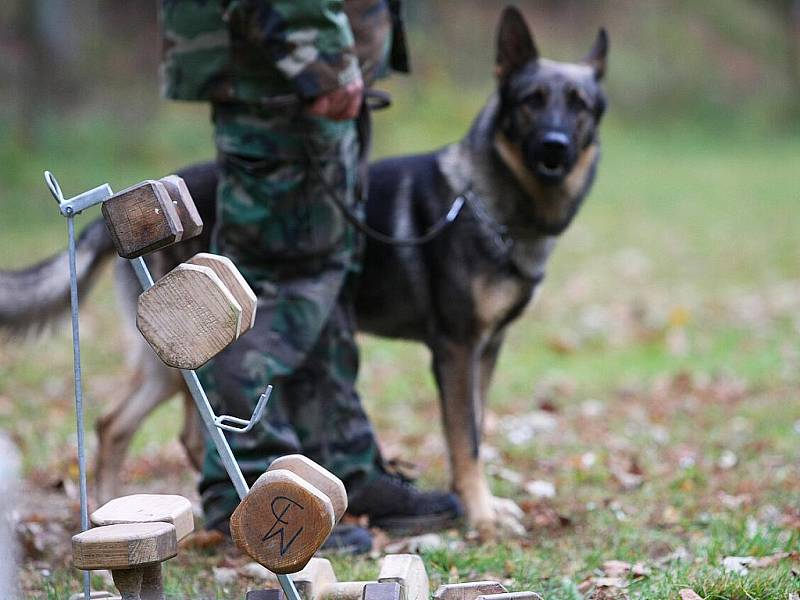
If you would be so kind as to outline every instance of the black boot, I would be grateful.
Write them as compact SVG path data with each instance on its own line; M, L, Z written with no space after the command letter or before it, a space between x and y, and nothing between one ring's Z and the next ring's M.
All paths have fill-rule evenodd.
M369 553L372 547L372 536L368 530L356 525L339 523L334 528L331 534L324 543L320 550L323 554L332 553L338 553L354 555Z
M399 474L382 471L378 476L349 493L348 512L355 515L369 515L371 525L392 533L405 534L413 534L448 528L457 525L464 512L457 496L451 493L439 491L420 491L406 478Z

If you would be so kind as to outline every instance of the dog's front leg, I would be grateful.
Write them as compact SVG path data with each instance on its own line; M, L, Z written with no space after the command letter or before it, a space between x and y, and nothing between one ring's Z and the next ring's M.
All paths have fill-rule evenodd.
M204 427L201 419L193 399L188 389L184 387L182 391L184 410L184 424L180 436L180 440L186 453L187 458L194 469L199 473L202 469L205 448Z
M502 330L493 335L482 347L480 359L479 381L480 430L482 434L488 396L488 389L490 385L504 337L504 331ZM496 496L492 496L491 499L495 522L501 528L514 534L522 536L526 533L522 521L524 514L520 507L511 499Z
M461 497L470 523L484 539L496 537L497 531L496 499L491 494L480 454L483 403L482 399L481 364L483 354L480 347L444 341L434 350L434 371L439 389L442 406L442 416L449 453L453 489ZM515 532L519 534L519 527L514 527Z
M166 368L147 347L147 351L139 354L132 377L130 393L122 398L96 421L96 431L98 438L98 447L96 467L96 499L100 505L117 496L120 485L120 475L131 440L145 419L156 407L170 399L180 389L177 374L174 370Z

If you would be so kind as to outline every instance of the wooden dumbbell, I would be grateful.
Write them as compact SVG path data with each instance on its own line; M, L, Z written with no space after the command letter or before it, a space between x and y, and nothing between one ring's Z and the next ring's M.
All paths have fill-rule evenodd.
M164 184L158 181L147 180L119 192L103 203L101 209L108 229L120 257L132 259L182 240L184 230L176 208Z
M182 240L190 239L202 232L202 221L183 179L175 175L170 175L158 181L148 180L130 187L114 195L102 204L101 210L118 254L124 258L133 259Z
M183 234L180 240L188 240L201 234L203 229L203 223L201 218L185 182L182 177L174 174L163 177L159 180L165 187L175 207L183 229Z
M445 584L440 586L433 595L433 600L475 600L481 596L502 594L507 593L507 589L498 582L492 581L478 581L453 584Z
M398 583L401 588L401 600L428 600L430 592L428 576L423 562L420 556L412 554L396 554L384 556L378 578L378 583Z
M331 533L335 522L335 514L330 498L314 486L294 473L284 469L274 469L262 474L233 513L230 520L230 527L233 540L240 550L274 573L285 574L297 572L305 566Z
M424 564L419 556L406 554L384 556L377 581L338 582L330 562L326 559L312 558L302 571L292 576L298 590L305 600L427 600L429 593L428 579Z
M92 524L99 527L110 525L163 522L171 524L175 527L176 537L178 542L194 530L194 521L191 503L188 499L178 495L137 494L113 499L93 512L90 516ZM141 582L141 598L163 598L163 586L160 568L145 571Z
M211 268L227 287L242 308L242 316L237 338L253 327L255 321L257 302L257 297L250 286L230 259L224 256L207 253L198 253L190 259L187 263Z
M162 361L172 367L194 370L201 366L237 339L241 326L242 308L228 288L211 268L192 264L181 264L157 281L154 285L139 296L137 310L137 327Z
M90 529L72 537L73 560L74 566L83 570L111 570L114 582L121 594L122 600L164 600L163 590L143 589L143 581L161 581L161 563L177 555L177 539L175 525L160 522L107 525Z
M191 503L187 498L177 495L136 494L113 499L93 512L90 516L91 523L97 527L109 525L164 522L174 526L178 542L194 531L194 521ZM143 600L163 598L163 584L161 578L161 568L144 571L141 585L141 595Z
M346 490L340 479L312 460L302 455L295 454L276 458L269 467L268 471L284 469L294 473L328 496L334 509L335 523L339 521L346 511L348 503Z
M378 582L372 581L338 582L331 564L327 559L317 558L312 558L302 570L291 577L304 600L361 600L366 586Z

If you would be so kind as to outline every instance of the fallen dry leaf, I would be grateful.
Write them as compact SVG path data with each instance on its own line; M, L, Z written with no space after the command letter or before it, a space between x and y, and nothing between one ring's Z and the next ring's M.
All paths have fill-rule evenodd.
M635 458L629 458L615 457L610 460L609 467L609 471L614 478L624 490L632 490L638 488L643 484L644 480L643 472Z
M722 562L724 570L730 572L745 575L752 569L767 568L775 565L784 560L796 560L800 559L800 552L783 552L762 557L744 556L735 556L725 557Z
M661 516L661 523L668 526L677 525L680 521L680 514L678 510L672 505L668 505L663 509Z
M603 562L603 571L607 577L625 577L630 576L634 578L639 578L649 576L651 571L644 563L640 562L633 564L628 562L616 560L611 560Z
M556 495L556 490L555 485L551 482L543 480L535 480L525 483L524 488L525 492L536 498L554 498Z
M632 567L631 563L617 560L610 560L603 563L603 571L607 577L621 577L627 575L630 571Z
M691 589L687 588L679 590L679 593L681 600L702 600L704 599Z
M598 577L593 579L594 587L603 588L617 588L621 589L627 587L628 583L624 578L620 577Z

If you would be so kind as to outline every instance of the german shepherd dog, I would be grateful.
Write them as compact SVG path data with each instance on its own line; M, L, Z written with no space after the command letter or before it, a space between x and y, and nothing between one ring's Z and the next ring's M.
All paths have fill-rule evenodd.
M491 495L480 454L485 398L507 326L523 312L544 277L546 263L559 235L568 227L591 187L599 157L598 127L607 104L599 83L605 73L608 37L602 29L588 55L580 63L561 63L541 58L523 16L511 6L502 15L497 36L496 89L463 140L429 154L391 158L370 165L367 216L368 226L399 238L419 236L439 220L459 194L467 200L458 218L436 238L421 246L396 246L368 240L356 307L359 330L383 336L421 341L431 349L451 466L452 486L464 503L470 524L489 537L500 527L520 533L520 510L513 502ZM177 372L164 366L139 336L133 367L132 393L98 421L99 450L96 474L98 500L114 496L122 463L133 434L149 411L179 392L188 400L182 440L196 467L202 452L201 426ZM65 312L69 299L64 252L26 270L0 273L0 327L16 331L40 327ZM149 255L148 262L156 278L208 246L213 225L217 175L213 162L180 170L205 222L204 235ZM86 227L78 243L78 264L82 290L86 290L104 260L114 255L113 245L101 219ZM124 314L133 315L139 288L128 263L119 259L116 274Z

